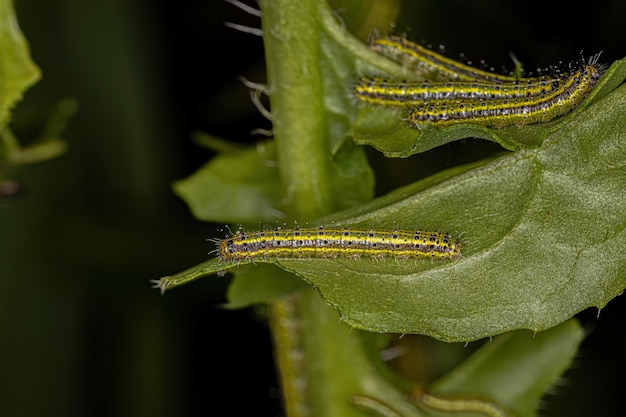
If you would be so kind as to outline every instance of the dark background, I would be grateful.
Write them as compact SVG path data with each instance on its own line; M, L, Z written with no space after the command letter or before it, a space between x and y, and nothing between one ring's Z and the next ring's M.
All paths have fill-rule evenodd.
M252 143L251 129L271 127L256 111L238 77L242 75L255 82L265 82L262 39L224 27L224 21L259 27L260 19L218 0L165 2L109 0L15 0L18 19L44 76L16 109L12 128L26 145L34 137L57 101L66 97L76 98L80 108L66 131L69 152L57 159L9 172L24 188L14 199L0 203L0 416L192 416L219 414L281 416L271 345L261 308L236 311L220 309L229 278L206 278L159 296L148 281L182 270L205 260L210 247L204 239L217 235L218 225L195 221L185 206L171 191L171 182L188 176L212 155L191 142L191 133L198 130L236 141ZM497 1L407 1L396 24L397 32L409 27L411 39L445 45L451 58L462 52L498 67L510 64L509 50L530 68L579 59L581 49L586 57L603 50L602 61L609 63L626 55L626 46L622 20L626 13L626 3L615 0L575 6L532 1L507 5ZM549 415L614 415L624 395L619 383L626 370L626 302L619 296L598 315L594 308L579 314L590 334L558 395L547 398ZM496 148L483 142L467 140L403 161L385 161L373 152L369 155L377 170L379 194L422 175L424 163ZM356 9L337 1L332 3L354 31L366 36L369 29L365 6Z

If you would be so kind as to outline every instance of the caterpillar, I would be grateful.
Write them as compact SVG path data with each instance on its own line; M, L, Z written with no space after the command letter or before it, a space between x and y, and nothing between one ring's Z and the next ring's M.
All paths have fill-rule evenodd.
M564 82L561 77L556 78L544 77L537 81L521 80L503 83L473 82L432 82L414 83L391 80L375 77L361 77L354 87L355 98L363 102L384 106L403 107L416 106L428 101L443 100L483 100L503 98L526 98L549 93L557 89Z
M395 61L409 66L417 73L432 81L445 81L490 82L494 83L515 82L522 80L534 82L540 81L544 77L532 78L521 78L511 75L502 75L494 72L486 71L467 65L446 57L420 45L412 42L405 38L397 36L390 35L375 40L369 45L371 49Z
M500 405L492 400L485 398L472 397L464 395L438 395L426 392L421 389L416 389L411 396L414 402L422 408L443 412L466 413L472 413L481 414L488 417L511 417L510 412Z
M375 398L365 395L361 394L357 394L352 396L352 403L358 407L362 409L367 410L376 415L380 417L405 417L390 406L384 402Z
M219 245L216 251L221 261L229 261L302 258L335 258L339 257L356 258L362 257L379 258L388 257L400 259L417 258L453 259L461 257L461 243L449 234L436 232L397 230L354 229L348 228L304 228L284 229L279 227L273 230L265 230L246 232L240 229L233 235L219 241Z

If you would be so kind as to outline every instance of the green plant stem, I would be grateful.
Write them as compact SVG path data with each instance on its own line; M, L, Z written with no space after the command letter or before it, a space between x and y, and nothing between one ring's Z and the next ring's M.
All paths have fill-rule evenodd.
M366 415L351 402L355 395L365 394L393 404L405 417L412 417L417 415L414 409L393 386L387 383L380 375L374 359L368 351L368 347L374 340L372 334L364 334L340 322L336 311L326 305L319 295L312 289L306 289L272 304L270 322L274 339L275 356L282 380L282 390L288 417L319 416L334 416L349 417ZM369 340L369 344L364 341L364 336Z
M261 3L263 14L263 23L273 123L281 180L285 196L285 206L289 217L302 221L314 219L332 210L331 182L328 149L327 125L324 112L320 41L321 31L317 20L319 0L294 1L290 0L266 0Z
M351 334L349 326L339 323L336 311L324 304L319 295L312 290L305 290L273 304L271 326L274 338L275 356L281 375L287 417L318 416L343 416L360 415L350 402L351 396L360 391L361 378L356 377L368 368L365 355L361 352L362 346L356 334Z
M302 221L315 219L332 211L334 204L330 185L332 180L329 153L329 139L325 112L320 43L321 30L318 19L321 0L266 0L261 3L270 90L270 98L280 175L285 197L285 207L288 217ZM361 382L360 374L367 368L366 358L353 350L359 345L358 337L344 324L340 323L337 311L326 305L315 291L307 290L272 304L271 309L274 319L270 322L275 342L275 355L281 378L288 417L327 415L340 416L361 415L349 402ZM359 363L358 367L349 364Z

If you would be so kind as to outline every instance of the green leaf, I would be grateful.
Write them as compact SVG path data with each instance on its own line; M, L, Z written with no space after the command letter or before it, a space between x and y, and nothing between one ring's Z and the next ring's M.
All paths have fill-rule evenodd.
M236 276L229 286L227 294L228 302L226 307L231 309L242 308L257 304L270 302L287 295L308 287L301 279L283 270L272 265L244 265L230 271Z
M351 141L347 141L335 154L331 166L331 172L333 176L333 180L330 185L333 190L333 194L337 196L342 196L337 201L336 205L338 210L357 206L373 198L375 181L374 174L367 161L364 148L355 146Z
M261 221L272 222L284 217L280 207L280 193L278 171L276 167L274 142L263 142L254 147L228 147L212 138L202 135L202 143L225 150L187 179L175 182L173 188L177 195L186 201L196 218L206 221L230 223L257 224ZM354 146L351 142L345 142L336 152L330 163L334 181L326 185L343 198L338 201L338 209L354 206L372 198L374 185L374 175L367 162L363 148Z
M255 147L248 147L219 154L208 163L191 176L174 184L173 188L176 194L187 202L196 219L215 222L255 224L261 221L274 221L283 215L274 208L280 196L278 172L276 168L274 143L264 142Z
M327 302L341 310L342 318L353 326L379 332L420 333L448 341L473 340L515 329L545 330L566 320L587 307L602 307L626 287L626 265L622 254L626 249L626 207L623 203L622 190L626 188L626 121L622 116L626 103L626 87L622 86L547 136L542 147L518 151L485 164L475 164L471 170L457 168L409 186L355 209L344 212L326 220L355 227L400 228L448 231L460 236L464 245L463 258L454 262L378 260L364 259L283 260L278 263L316 286Z
M57 105L50 115L37 140L23 148L8 126L0 130L0 140L6 145L7 153L7 161L12 165L36 163L57 157L65 152L67 148L67 144L62 138L62 134L70 119L76 111L78 106L75 100L71 99L63 99Z
M429 391L437 393L485 394L505 406L517 417L536 417L539 402L549 388L570 366L584 337L584 333L576 320L570 320L547 331L532 335L525 331L511 332L497 337L491 342L487 342L466 360L429 387Z
M31 59L28 44L18 25L16 17L11 0L1 0L0 5L0 128L4 126L9 122L11 109L22 98L24 91L40 79L40 71Z

